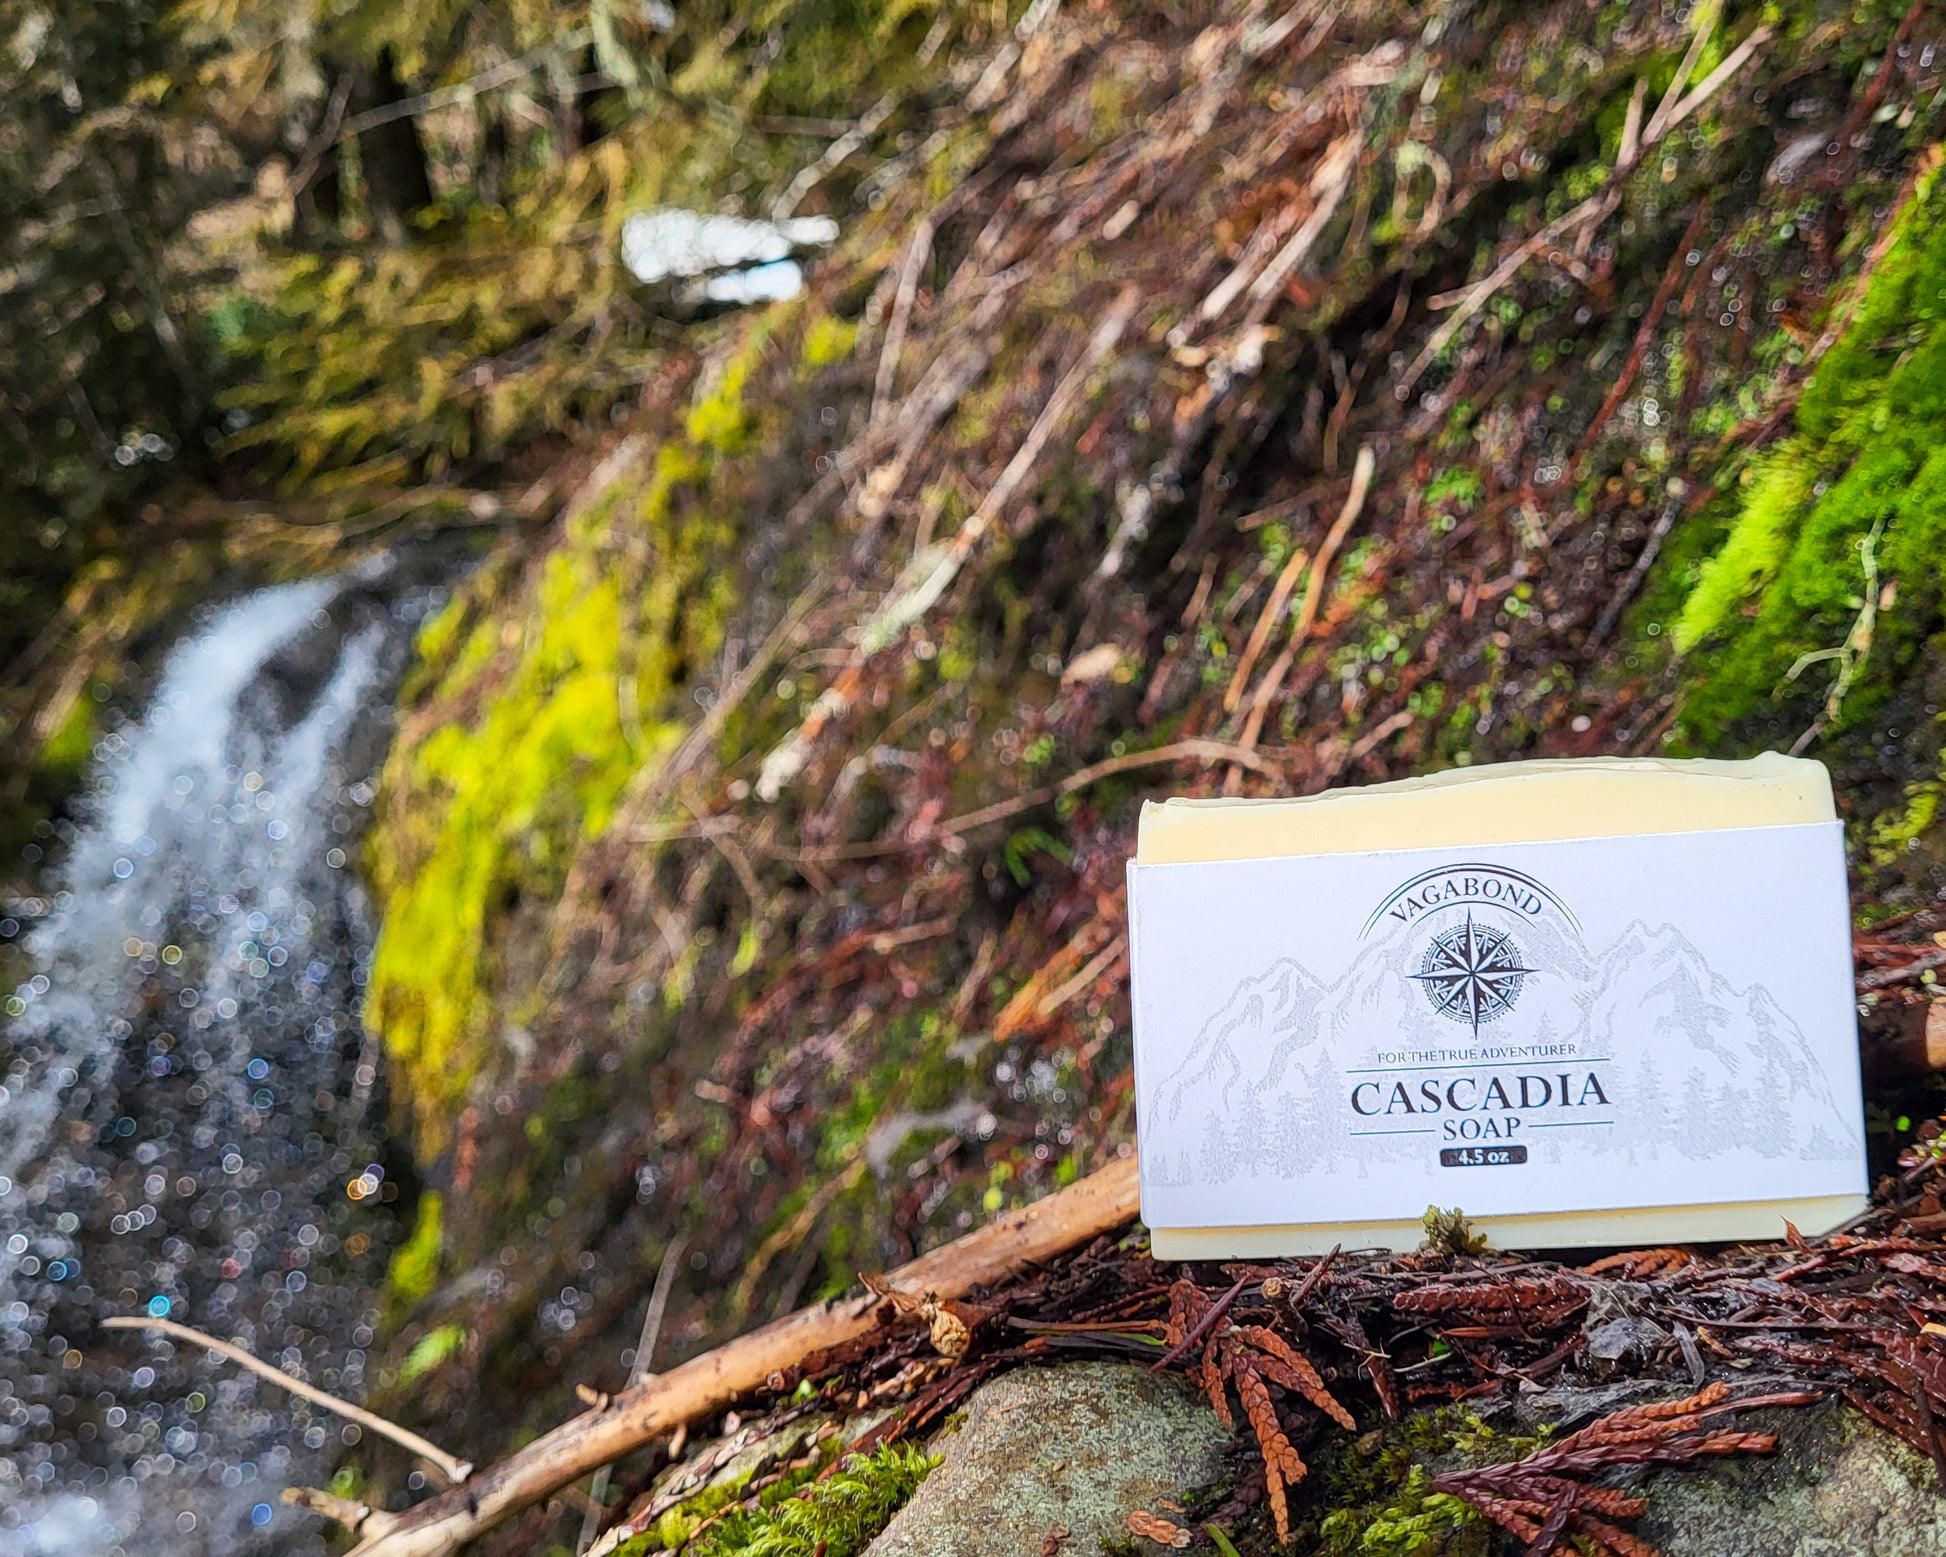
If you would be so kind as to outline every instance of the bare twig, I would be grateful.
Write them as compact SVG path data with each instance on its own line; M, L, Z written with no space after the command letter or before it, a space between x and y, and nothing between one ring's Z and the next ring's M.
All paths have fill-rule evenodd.
M376 1535L390 1529L397 1516L316 1488L292 1486L284 1489L280 1497L284 1503L313 1512L340 1525L348 1534Z
M936 829L940 834L955 836L1006 818L1089 786L1104 778L1142 768L1184 761L1231 764L1268 777L1281 778L1278 768L1250 749L1217 740L1192 738L1149 751L1123 754L1079 769L1056 784L945 821Z
M1637 142L1638 152L1642 145L1654 145L1671 126L1672 117L1682 99L1682 95L1713 34L1717 17L1716 8L1704 7L1699 23L1692 34L1688 48L1675 73Z
M356 1405L329 1394L257 1358L243 1348L167 1319L144 1316L113 1316L102 1320L103 1328L153 1331L214 1352L296 1395L344 1417L424 1457L454 1486L467 1480L473 1466L449 1454L426 1439Z
M1299 576L1310 559L1309 554L1303 547L1296 547L1274 583L1270 596L1251 633L1225 695L1223 707L1227 713L1234 711L1274 627L1282 620Z
M1203 1316L1187 1331L1182 1340L1165 1352L1147 1371L1159 1373L1189 1354L1210 1330L1216 1325L1243 1290L1250 1279L1248 1273L1242 1276L1204 1312Z
M1688 266L1687 258L1701 234L1708 207L1700 203L1677 245L1634 339L1627 357L1574 451L1571 462L1576 466L1598 439L1603 429L1633 385L1649 346Z
M1860 543L1864 581L1860 610L1843 643L1838 648L1802 654L1786 674L1786 681L1793 681L1813 663L1836 658L1840 667L1818 716L1790 747L1790 755L1799 756L1834 720L1871 649L1880 602L1880 587L1876 548L1884 530L1885 518L1881 516Z
M730 1298L730 1312L739 1320L749 1313L759 1284L777 1255L803 1245L835 1201L858 1185L864 1178L868 1165L861 1146L842 1170L825 1180L793 1217L766 1237L746 1263Z
M800 171L773 204L770 214L773 221L785 221L792 217L805 197L834 170L862 147L883 125L897 106L897 93L886 93L851 128L832 142L819 157Z
M1648 575L1669 532L1685 505L1677 496L1669 496L1665 503L1641 551L1621 585L1608 602L1593 629L1589 641L1592 646L1604 642Z
M1120 773L1185 761L1234 765L1281 783L1284 776L1280 768L1253 750L1219 740L1194 738L1146 751L1128 753L1086 766L1058 782L937 823L923 835L900 840L795 848L774 845L765 850L770 856L802 865L820 865L876 859L913 851L937 839L952 838L1023 813ZM712 827L722 819L710 818Z
M932 608L1025 482L1050 439L1079 402L1095 367L1115 348L1135 312L1141 296L1138 287L1125 287L1096 327L1079 358L1054 389L1020 446L977 508L914 584L900 591L861 627L856 650L839 676L827 686L801 724L765 758L755 789L760 800L775 801L803 767L812 741L828 723L846 710L865 663Z
M1288 279L1308 255L1342 201L1364 146L1363 130L1354 130L1333 143L1321 160L1310 185L1317 203L1301 226L1247 290L1251 305L1247 318L1249 323L1262 323Z
M1902 983L1920 981L1926 972L1946 967L1946 949L1926 953L1899 967L1869 970L1856 979L1860 991L1874 991Z
M289 190L293 197L300 195L308 188L329 151L338 143L342 131L345 113L353 83L352 73L345 70L334 88L318 131L312 138L301 160L288 181Z
M1197 313L1204 324L1218 320L1246 289L1254 303L1268 303L1303 260L1338 207L1349 184L1350 173L1363 146L1363 132L1352 131L1331 144L1314 169L1306 193L1311 207L1295 234L1278 250L1277 241L1294 215L1289 209L1268 216L1245 244L1242 255L1226 277L1203 300Z

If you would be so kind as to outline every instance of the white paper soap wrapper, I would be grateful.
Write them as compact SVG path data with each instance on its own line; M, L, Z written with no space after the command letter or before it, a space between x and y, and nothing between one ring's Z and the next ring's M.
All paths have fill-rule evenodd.
M1233 1257L1417 1244L1428 1205L1457 1206L1502 1247L1590 1246L1782 1236L1786 1219L1808 1234L1839 1225L1867 1202L1842 832L1821 764L1771 755L1742 763L1609 759L1511 764L1292 801L1172 802L1145 808L1130 894L1143 1211L1160 1258Z

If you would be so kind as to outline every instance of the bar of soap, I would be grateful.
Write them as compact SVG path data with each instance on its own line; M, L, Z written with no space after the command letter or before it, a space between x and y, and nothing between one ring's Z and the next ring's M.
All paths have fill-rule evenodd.
M1750 1239L1829 1231L1867 1205L1842 836L1823 766L1770 753L1745 762L1604 758L1507 763L1292 800L1173 800L1144 806L1130 877L1143 1207L1158 1258L1250 1257L1417 1245L1427 1205L1459 1206L1497 1246L1537 1248Z

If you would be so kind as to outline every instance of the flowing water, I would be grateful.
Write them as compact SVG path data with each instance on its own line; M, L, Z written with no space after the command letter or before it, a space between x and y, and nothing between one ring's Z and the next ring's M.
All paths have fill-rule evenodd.
M322 1477L357 1430L194 1348L99 1326L108 1314L162 1315L226 1338L336 1394L361 1394L374 1298L395 1233L383 1158L383 1076L357 1016L372 932L353 859L414 625L437 595L418 567L381 561L347 576L268 587L210 610L166 656L145 711L107 730L42 896L8 904L0 935L15 942L20 973L0 1036L0 1557L321 1552L318 1522L279 1503L281 1487Z

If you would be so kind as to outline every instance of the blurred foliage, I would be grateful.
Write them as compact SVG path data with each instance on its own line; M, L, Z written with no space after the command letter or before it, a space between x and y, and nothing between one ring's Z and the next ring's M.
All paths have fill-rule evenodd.
M159 7L136 0L81 0L58 8L28 0L0 0L0 449L0 665L11 665L57 603L73 572L102 551L109 521L155 491L178 453L201 454L210 392L222 373L192 297L201 276L181 240L194 214L235 193L239 171L224 149L183 115L173 93L152 83L189 69Z
M289 224L248 271L225 338L254 370L224 401L243 426L231 446L262 449L270 466L292 478L366 483L443 472L458 463L501 455L523 435L597 417L647 376L647 359L673 300L640 289L620 264L619 232L626 214L668 202L761 215L794 174L882 96L933 78L941 45L964 32L985 38L996 11L885 0L622 6L605 0L559 8L317 7L305 26L289 27L287 7L250 0L189 0L181 12L191 36L247 39L210 70L238 106L238 133L261 111L248 84L273 77L293 81L296 104L326 130L373 120L409 91L426 98L415 124L428 200L404 211L386 193L412 177L377 178L375 130L301 151L285 194ZM390 93L373 92L372 72L397 73Z
M820 158L864 114L872 117L850 150L900 143L959 57L1005 31L1011 7L904 0L664 4L657 0L579 0L576 4L233 0L0 0L0 447L1 664L12 667L92 559L141 551L158 532L130 521L176 514L183 493L220 480L368 504L406 480L461 477L539 435L597 424L650 378L656 348L678 338L691 310L631 279L620 263L618 236L626 215L667 201L761 216L780 198L809 211L853 194L873 159Z

